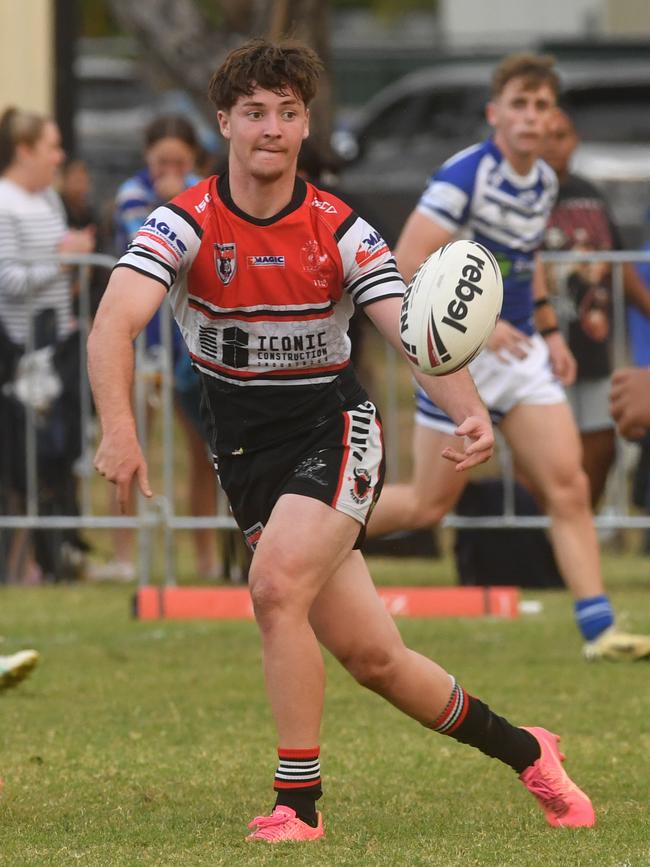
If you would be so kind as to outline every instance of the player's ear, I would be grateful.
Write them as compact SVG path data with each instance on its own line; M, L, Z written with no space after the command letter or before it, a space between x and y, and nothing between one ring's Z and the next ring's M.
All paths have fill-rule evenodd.
M489 101L486 105L485 113L488 124L493 127L496 125L496 106L493 101Z
M226 139L230 139L230 118L229 113L220 109L217 113L217 118L219 126L220 131L222 135Z
M309 109L306 109L305 116L305 124L302 139L307 139L310 133L310 113Z

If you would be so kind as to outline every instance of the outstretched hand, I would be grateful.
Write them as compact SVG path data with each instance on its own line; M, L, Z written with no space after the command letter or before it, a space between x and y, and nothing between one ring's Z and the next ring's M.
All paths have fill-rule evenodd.
M140 490L144 496L151 497L152 493L148 479L147 465L136 436L133 432L125 430L119 430L109 434L104 434L95 457L94 466L98 473L117 486L117 498L120 510L122 514L126 513L132 479L136 476Z
M445 448L441 453L444 458L455 463L457 471L463 471L489 460L494 451L494 433L489 419L479 416L469 416L454 432L456 436L464 438L464 450L462 451L449 447Z
M612 377L610 393L610 408L612 416L616 422L618 431L623 437L633 440L641 439L650 425L650 369L638 368L624 368L615 371Z

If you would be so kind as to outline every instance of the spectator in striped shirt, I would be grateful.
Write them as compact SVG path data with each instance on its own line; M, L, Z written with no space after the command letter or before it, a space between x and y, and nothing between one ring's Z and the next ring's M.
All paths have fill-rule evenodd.
M85 254L94 249L94 230L69 230L60 198L51 187L64 157L58 127L50 119L11 107L0 116L0 352L5 363L3 379L11 380L28 347L37 350L52 346L52 377L38 376L38 385L42 393L48 382L58 382L58 391L41 410L37 453L39 506L53 513L65 514L76 508L75 480L71 469L79 447L79 414L72 404L78 400L78 364L73 357L78 350L77 327L72 308L72 270L52 257L62 253ZM21 509L25 490L25 459L21 420L24 412L21 402L3 393L1 414L3 421L0 432L0 496L6 509ZM52 530L34 533L36 559L43 574L58 577L58 552L54 552ZM74 545L78 540L75 534L63 534ZM12 384L4 382L9 392Z

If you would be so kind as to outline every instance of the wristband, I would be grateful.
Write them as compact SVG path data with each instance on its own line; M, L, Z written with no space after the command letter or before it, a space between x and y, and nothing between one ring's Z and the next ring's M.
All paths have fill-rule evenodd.
M534 309L537 309L545 305L550 305L551 302L548 296L535 300L533 304Z
M557 325L540 330L540 335L544 338L552 334L560 331L559 327Z

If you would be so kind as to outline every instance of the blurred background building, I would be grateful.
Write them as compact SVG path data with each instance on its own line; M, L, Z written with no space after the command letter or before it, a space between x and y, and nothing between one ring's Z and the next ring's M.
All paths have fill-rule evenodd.
M584 143L576 155L577 169L605 188L629 244L640 244L642 222L650 197L650 4L645 0L548 0L543 5L534 0L277 0L145 0L139 3L123 0L0 0L0 106L13 104L54 113L62 131L66 150L89 164L99 205L139 166L143 130L153 115L170 112L186 113L196 125L208 158L219 158L221 146L205 96L207 78L228 49L250 34L292 32L312 43L326 60L329 81L314 109L313 139L324 163L337 169L341 193L375 220L391 242L428 176L447 156L486 134L483 112L491 66L506 52L528 48L550 51L556 55L567 86L567 101Z

